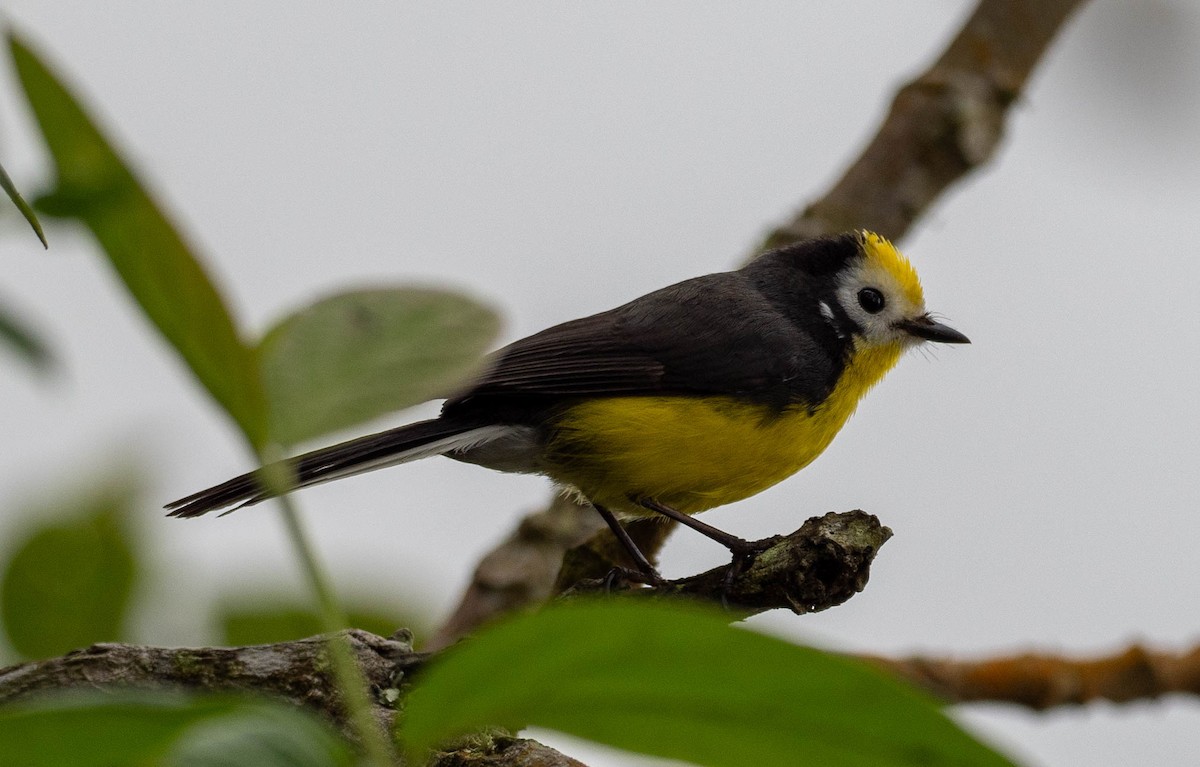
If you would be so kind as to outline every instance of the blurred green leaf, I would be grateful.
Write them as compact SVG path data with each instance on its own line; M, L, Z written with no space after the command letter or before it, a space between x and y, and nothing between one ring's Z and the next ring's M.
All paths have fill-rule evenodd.
M957 727L930 698L864 664L728 626L728 616L677 605L633 603L630 599L556 606L488 629L449 651L420 675L406 706L402 735L412 756L447 739L485 726L543 726L624 749L705 765L779 767L1010 766L1010 762Z
M5 342L38 370L45 371L52 367L53 359L48 348L36 333L23 322L0 304L0 339Z
M293 444L449 393L480 365L482 355L497 333L499 322L494 312L461 295L439 290L400 288L348 292L328 298L284 319L266 334L260 345L260 363L270 405L270 434L282 444Z
M46 523L16 544L0 578L0 623L12 647L24 657L36 659L58 655L96 642L122 640L125 621L139 568L133 542L121 525L129 502L128 494L113 490L79 503L71 512L72 520ZM54 518L62 519L63 513L55 513Z
M18 191L4 168L0 164L0 186L8 195L12 201L33 229L36 235L45 248L49 247L41 225L32 209Z
M190 701L169 697L108 701L98 700L93 696L66 696L0 709L0 764L28 767L108 767L156 764L184 729L196 721L226 713L235 706L231 701Z
M306 767L342 767L353 762L348 748L319 720L300 711L257 701L222 698L188 698L168 694L131 693L114 700L112 696L68 695L0 709L0 764L24 767L114 767L169 764L173 767L210 767L239 765Z
M354 763L353 755L345 742L337 737L328 726L314 716L296 709L275 705L244 705L226 715L199 722L188 730L162 763L164 767L336 767L348 766Z
M269 604L225 605L219 611L218 620L223 633L222 643L233 646L240 646L281 642L313 636L324 632L320 616L312 609L291 603ZM427 621L418 619L415 627L410 620L384 614L380 611L367 608L356 608L352 605L346 609L348 627L359 628L381 636L389 636L401 626L419 632Z
M80 104L54 74L21 39L10 34L10 50L24 91L57 168L56 190L38 203L45 212L79 219L91 230L111 263L147 316L182 356L201 383L230 414L257 448L266 443L266 401L251 350L241 341L222 299L179 233Z

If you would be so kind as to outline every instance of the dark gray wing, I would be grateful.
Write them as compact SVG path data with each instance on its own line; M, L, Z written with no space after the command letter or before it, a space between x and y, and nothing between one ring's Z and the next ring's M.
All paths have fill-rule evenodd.
M502 400L662 394L735 395L781 408L791 402L815 403L823 400L842 370L842 353L809 330L802 330L770 304L741 272L706 275L656 291L610 311L558 325L509 345L495 353L490 370L468 391L446 403L446 412L502 403Z

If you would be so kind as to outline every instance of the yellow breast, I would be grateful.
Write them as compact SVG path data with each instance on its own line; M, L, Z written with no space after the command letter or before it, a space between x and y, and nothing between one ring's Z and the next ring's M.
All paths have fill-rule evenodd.
M778 412L757 404L745 404L734 397L650 396L602 398L581 402L566 411L549 437L545 457L548 476L578 489L584 496L617 512L646 513L631 503L630 497L646 496L686 513L695 513L749 497L801 470L824 451L855 409L859 400L898 360L902 347L892 344L856 350L830 396L817 407L797 406Z

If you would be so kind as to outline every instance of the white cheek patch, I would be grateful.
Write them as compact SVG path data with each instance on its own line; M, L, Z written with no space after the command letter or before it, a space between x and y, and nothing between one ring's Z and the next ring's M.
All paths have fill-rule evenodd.
M885 342L908 339L908 335L896 329L893 324L907 315L917 316L923 312L923 308L911 306L894 277L882 269L872 268L868 265L861 265L843 276L837 291L838 300L844 310L862 329L862 335L865 339L876 342ZM863 309L858 300L858 292L865 287L874 287L881 291L885 298L885 306L882 311L872 314Z

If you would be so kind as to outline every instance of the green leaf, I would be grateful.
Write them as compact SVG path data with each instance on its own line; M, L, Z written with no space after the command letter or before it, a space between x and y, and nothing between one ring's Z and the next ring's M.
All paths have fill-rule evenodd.
M117 273L152 322L181 355L194 374L237 423L256 448L266 444L266 401L250 349L240 340L233 321L216 290L183 238L90 116L45 63L20 39L10 34L9 45L19 78L57 169L57 188L39 203L44 211L78 219L91 230Z
M233 706L228 702L189 702L179 699L101 701L92 696L71 696L0 709L0 764L21 765L25 767L57 767L62 764L77 767L108 767L157 763L187 726L199 720L228 712Z
M494 312L459 294L431 289L397 288L355 291L332 296L282 320L264 338L260 346L260 363L270 405L270 433L275 440L290 445L449 393L480 366L482 354L495 337L499 323Z
M138 568L134 545L121 526L129 500L127 493L111 491L78 504L70 521L46 523L16 544L0 578L0 623L13 648L27 658L51 657L97 642L121 640Z
M4 306L0 304L0 339L5 342L38 370L43 371L49 370L53 365L53 359L47 346L34 331L14 315L6 310Z
M119 696L68 695L0 709L0 764L27 767L112 767L127 765L170 765L174 767L209 767L251 764L266 767L342 767L353 762L348 748L320 721L300 711L254 701L223 698L188 698L168 694L132 693Z
M959 728L930 698L862 663L727 626L728 616L677 605L645 604L613 599L602 603L572 603L521 617L483 632L451 650L420 675L406 706L402 734L410 755L418 755L443 740L486 726L542 726L621 748L698 764L728 767L795 767L1004 766L1012 763Z
M353 756L346 743L338 738L324 723L301 711L280 706L245 705L227 715L203 721L190 728L163 761L164 767L243 767L250 764L256 767L341 767L353 764Z
M45 248L49 247L43 230L40 223L32 209L20 194L2 165L0 165L0 187L4 190L33 229L36 235Z

